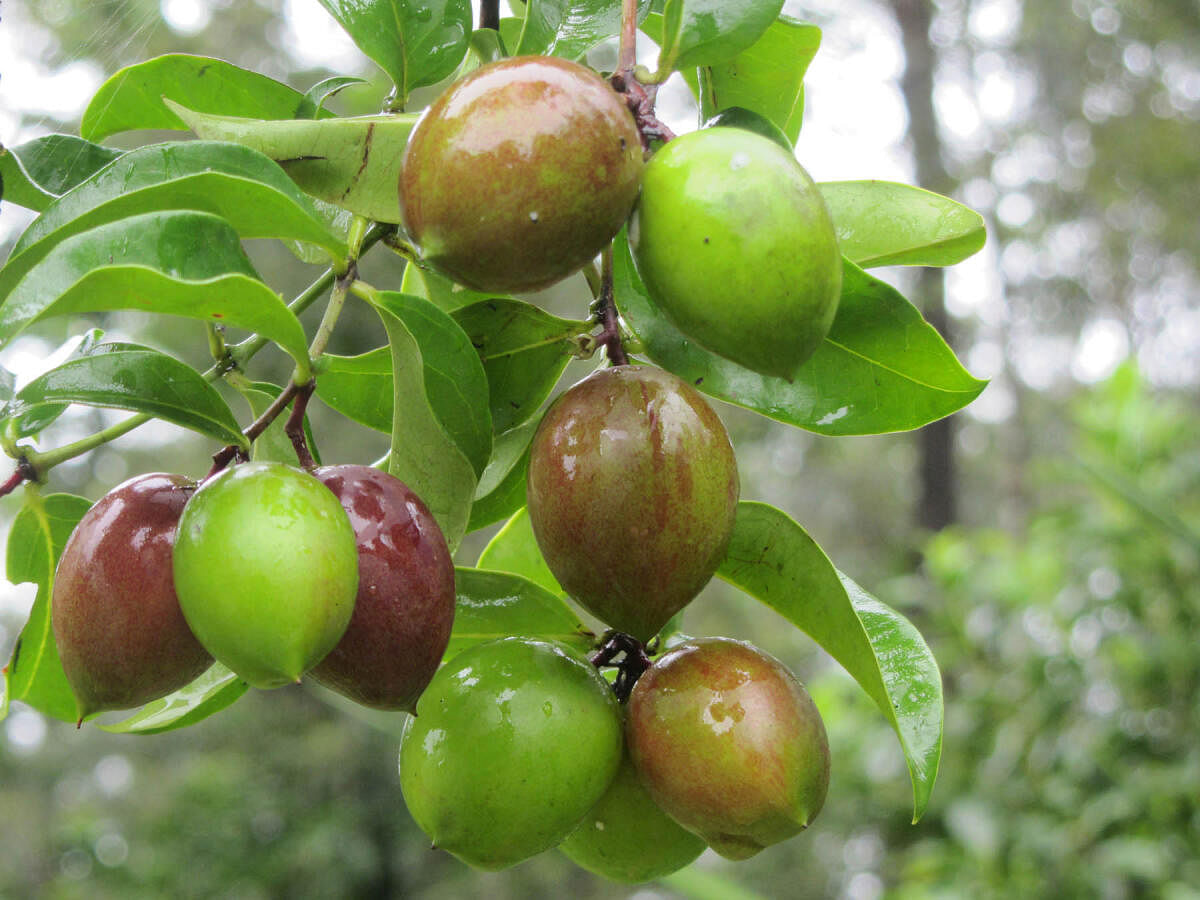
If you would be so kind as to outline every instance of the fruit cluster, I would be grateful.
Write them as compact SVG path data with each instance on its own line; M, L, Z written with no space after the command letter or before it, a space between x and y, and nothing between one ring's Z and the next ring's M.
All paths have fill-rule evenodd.
M444 662L455 610L454 570L448 545L426 506L401 481L371 467L346 465L303 470L276 463L244 463L220 470L200 484L162 473L135 478L110 492L82 520L63 551L54 588L53 626L64 670L78 700L79 717L143 704L187 685L215 659L254 687L272 688L311 678L367 706L410 712L400 747L400 784L412 815L438 846L483 869L503 868L557 845L586 869L623 881L645 881L685 866L706 847L739 860L804 829L822 807L829 778L829 751L821 718L804 688L778 661L745 643L722 638L683 639L652 660L660 632L708 583L728 551L739 495L736 459L723 422L690 382L648 365L628 364L617 332L608 346L610 362L557 398L531 439L526 505L539 549L565 592L610 628L589 660L565 645L518 636L477 644ZM717 126L672 140L645 161L644 130L623 97L587 68L558 59L531 56L483 66L447 90L417 123L405 152L399 193L405 227L423 264L478 292L513 292L543 288L587 266L628 222L635 264L657 304L688 338L756 372L790 379L827 334L838 302L842 267L832 222L819 192L788 150L752 131Z

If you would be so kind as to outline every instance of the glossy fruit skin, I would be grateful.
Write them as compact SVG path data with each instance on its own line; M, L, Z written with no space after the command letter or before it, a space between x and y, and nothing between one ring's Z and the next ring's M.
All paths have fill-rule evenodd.
M440 663L450 637L455 607L454 565L440 527L419 497L397 478L367 465L341 465L319 468L312 473L340 500L356 536L359 578L353 616L340 641L310 673L311 677L361 704L379 709L412 711Z
M682 828L655 804L643 785L627 754L609 789L584 820L559 847L577 865L607 879L625 883L640 883L654 880L679 870L694 861L706 848L705 842L698 836Z
M743 859L806 828L820 811L828 788L830 760L827 738L821 717L806 690L777 659L743 642L722 638L695 639L664 654L637 682L628 701L626 736L631 758L652 798L682 826L702 836L716 852L730 859Z
M72 533L58 562L52 598L52 624L60 660L78 702L79 720L99 711L132 708L153 701L188 684L211 666L212 658L188 628L173 587L172 552L178 520L196 485L185 476L157 473L134 477L111 490L86 513Z
M418 122L405 151L400 182L400 204L405 227L427 261L463 285L480 291L517 292L541 289L581 269L613 238L627 219L636 198L643 166L643 150L633 118L621 96L589 68L557 57L515 57L484 65L453 85L435 101Z
M694 388L674 375L649 366L618 366L599 370L567 390L548 410L532 439L526 498L534 533L550 570L571 596L611 627L647 641L703 589L724 557L733 527L739 490L736 462L728 434L714 411Z
M789 151L768 138L738 128L716 127L682 135L661 148L646 166L642 194L630 225L630 243L638 270L657 306L683 333L711 351L761 373L791 379L827 335L838 308L843 266L833 221L818 188Z
M608 684L587 661L562 644L511 637L476 645L458 655L440 669L418 703L416 716L407 719L400 745L400 777L404 798L414 819L436 845L473 866L492 870L508 867L560 843L605 793L617 770L623 747L619 706Z
M337 644L351 619L358 582L358 556L353 529L334 493L309 474L276 462L249 462L224 470L201 485L183 511L174 550L174 580L181 607L192 631L213 656L254 687L271 688L295 682Z

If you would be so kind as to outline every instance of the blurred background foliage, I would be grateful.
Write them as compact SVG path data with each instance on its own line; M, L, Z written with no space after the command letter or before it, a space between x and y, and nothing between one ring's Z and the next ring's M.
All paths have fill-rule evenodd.
M367 714L309 686L250 694L220 715L184 731L144 739L69 728L15 704L0 734L0 896L70 898L683 897L1005 898L1009 897L1200 898L1200 429L1200 230L1200 9L1193 0L892 0L814 0L785 8L825 28L824 48L810 73L808 117L798 152L817 178L935 176L938 188L984 211L993 234L986 251L938 284L909 272L886 272L945 329L971 370L993 382L978 402L948 425L943 440L951 465L930 483L927 442L914 434L827 440L722 406L737 445L745 498L766 498L795 515L845 572L914 620L932 646L945 675L947 714L942 770L928 815L912 826L909 782L893 735L861 690L805 638L726 585L713 584L688 614L687 631L747 638L784 659L807 682L829 726L835 772L825 811L810 832L738 865L707 855L681 876L638 889L603 883L551 852L504 873L480 874L431 849L404 809L395 772L399 717ZM172 50L217 55L305 88L330 73L357 72L371 81L336 98L340 113L372 112L386 90L379 75L330 26L315 44L298 23L319 13L315 0L46 1L8 10L0 27L0 142L76 128L80 104L117 67ZM131 474L165 467L200 474L212 449L166 426L145 428L54 473L52 488L95 496ZM314 425L326 462L375 459L385 440L344 422L323 431L319 404ZM135 334L201 366L206 349L146 320L118 315L102 323L114 334ZM272 245L251 248L267 282L289 296L317 274ZM0 649L7 655L31 598L7 585L0 609ZM36 358L93 322L67 322L40 329L12 350ZM334 352L364 351L378 341L369 312L348 316ZM921 138L922 101L904 72L927 67L934 129ZM59 425L62 443L96 429L110 414L86 410ZM377 252L363 264L366 279L396 285L399 263ZM579 284L540 298L561 314L580 314ZM0 206L0 240L6 247L29 218ZM935 528L923 512L932 488L954 498ZM874 168L848 173L829 159L858 160L865 145ZM286 378L286 361L264 356L261 377ZM487 532L466 543L460 558L472 562Z

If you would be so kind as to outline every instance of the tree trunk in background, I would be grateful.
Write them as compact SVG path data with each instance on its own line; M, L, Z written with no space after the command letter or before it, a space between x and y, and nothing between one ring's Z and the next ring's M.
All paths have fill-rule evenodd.
M918 185L940 193L949 193L953 186L942 161L941 145L933 103L933 78L935 51L929 36L932 4L926 0L892 0L892 8L901 32L906 64L901 86L906 105ZM945 418L918 431L920 454L920 495L916 518L921 527L937 531L957 521L957 495L953 419ZM952 345L944 299L944 278L941 269L923 269L919 275L917 293L925 318Z

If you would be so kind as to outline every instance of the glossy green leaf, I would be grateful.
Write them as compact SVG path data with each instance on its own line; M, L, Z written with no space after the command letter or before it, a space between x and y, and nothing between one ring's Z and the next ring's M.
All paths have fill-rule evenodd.
M453 312L461 308L484 300L493 299L495 295L471 290L429 269L423 269L414 264L408 264L404 271L401 287L403 293L415 295L431 301L437 307L447 312Z
M391 447L387 459L387 471L404 482L422 498L438 522L451 550L455 550L465 532L477 479L472 463L446 431L433 408L428 394L421 348L403 319L389 311L387 303L375 307L388 334L393 376L393 423Z
M845 263L841 301L830 334L792 381L761 375L707 351L688 339L658 311L635 270L626 239L622 236L615 242L614 281L617 303L628 325L642 342L646 354L658 364L696 385L701 391L792 425L822 434L873 434L913 429L957 411L973 400L987 385L967 373L941 337L894 288L870 276L851 263Z
M302 117L309 101L304 94L278 81L218 59L181 54L168 54L120 69L101 86L89 103L80 123L80 135L89 140L98 141L119 132L144 129L182 130L187 126L162 102L165 97L196 111L269 119Z
M58 244L19 282L0 306L0 347L7 343L24 328L43 317L123 309L158 312L243 328L273 340L307 368L307 343L302 326L280 297L260 281L240 245L239 236L227 222L208 213L185 211L156 212L123 219L74 236Z
M11 148L0 147L0 182L3 186L3 200L40 212L52 201L121 155L122 151L94 144L71 135L53 134L40 137Z
M144 212L169 209L205 211L223 217L244 238L278 237L312 242L339 256L345 255L345 240L325 222L313 204L271 160L251 149L231 143L194 142L149 145L128 153L54 202L25 230L0 274L0 300L39 261L64 239L101 225Z
M700 118L707 119L730 107L744 108L760 114L780 128L793 144L800 132L803 113L803 80L808 67L820 46L821 30L816 26L780 15L754 43L729 60L701 68L699 75Z
M430 406L446 433L470 462L477 477L482 474L492 453L492 425L487 403L487 379L482 365L466 334L452 318L425 299L394 292L379 292L376 302L388 312L402 320L419 345L423 364L425 390Z
M673 70L691 67L716 65L732 59L758 41L780 14L784 0L743 0L733 3L723 0L667 0L663 13L658 72L663 75Z
M487 378L493 427L497 433L508 431L534 414L552 390L577 348L574 338L589 331L591 326L586 322L558 318L529 303L496 297L454 310L453 316L468 336L483 363Z
M471 31L472 8L468 0L325 0L319 1L342 26L363 52L383 69L396 85L402 102L413 88L436 83L453 72L466 52Z
M378 431L390 433L392 429L393 392L391 351L387 346L357 356L349 357L327 354L322 357L320 373L317 379L316 395L326 404L346 417Z
M483 550L477 563L478 568L513 573L528 579L557 597L566 597L565 592L547 566L536 541L527 509L522 506L497 533Z
M305 102L296 114L296 118L318 118L318 114L323 111L322 107L325 101L347 87L356 85L367 84L367 80L354 76L331 76L315 84L304 93Z
M154 350L122 350L72 359L35 378L18 393L8 412L11 416L23 416L40 406L72 403L144 413L216 439L225 444L237 444L249 447L231 411L212 385L193 369L178 360Z
M50 608L55 568L63 548L72 531L92 504L84 498L66 494L53 494L29 500L14 518L9 535L6 554L6 577L11 584L34 583L38 589L29 618L19 636L5 671L5 694L0 713L6 714L10 700L23 701L44 714L73 723L77 718L77 702L63 671L53 637Z
M247 691L248 685L220 663L215 664L190 684L160 699L147 704L129 718L114 723L98 725L102 730L113 733L124 734L154 735L192 725L228 707Z
M862 268L890 265L949 266L966 259L982 248L986 240L986 227L981 214L949 198L910 185L881 181L824 182L818 185L833 216L842 253Z
M15 396L14 377L6 371L0 370L0 392L3 396L3 402L0 406L0 429L5 429L12 438L17 440L35 436L55 421L68 407L67 403L42 405L22 415L14 415L7 405ZM91 353L109 352L114 349L149 349L136 345L111 343L98 344L104 332L99 329L91 329L82 336L74 336L50 354L46 360L58 359L60 363L85 356ZM64 349L68 354L63 357Z
M592 48L620 33L621 3L610 0L529 0L522 23L521 31L512 55L547 55L579 60ZM638 0L639 20L649 11L651 4L648 0Z
M315 197L373 220L392 223L400 222L398 187L403 152L417 115L397 114L313 120L303 119L274 121L201 113L171 103L176 112L198 136L207 140L232 142L252 148L276 161L296 184Z
M838 661L876 703L896 732L907 762L914 790L914 823L926 810L940 761L944 713L941 678L934 656L914 626L898 613L873 598L838 571L804 529L782 511L762 503L741 502L729 550L717 575L768 605L806 633Z
M562 600L530 581L515 574L461 567L455 570L457 600L453 627L446 655L447 659L475 644L512 635L561 641L583 652L591 648L594 637L584 627L574 613Z
M783 147L791 154L793 148L791 140L775 123L756 112L740 107L728 107L703 123L702 128L723 127L732 127L758 134L771 140Z
M513 516L526 502L526 478L528 466L530 442L538 424L538 420L530 420L496 437L492 457L480 478L468 525L469 532Z
M296 451L285 431L288 412L276 418L253 443L251 454L252 460L281 462L295 466L298 462ZM243 382L239 379L230 378L231 383L246 401L254 418L261 416L274 402L282 391L279 386L268 382ZM319 466L321 460L307 414L303 422L309 450Z

